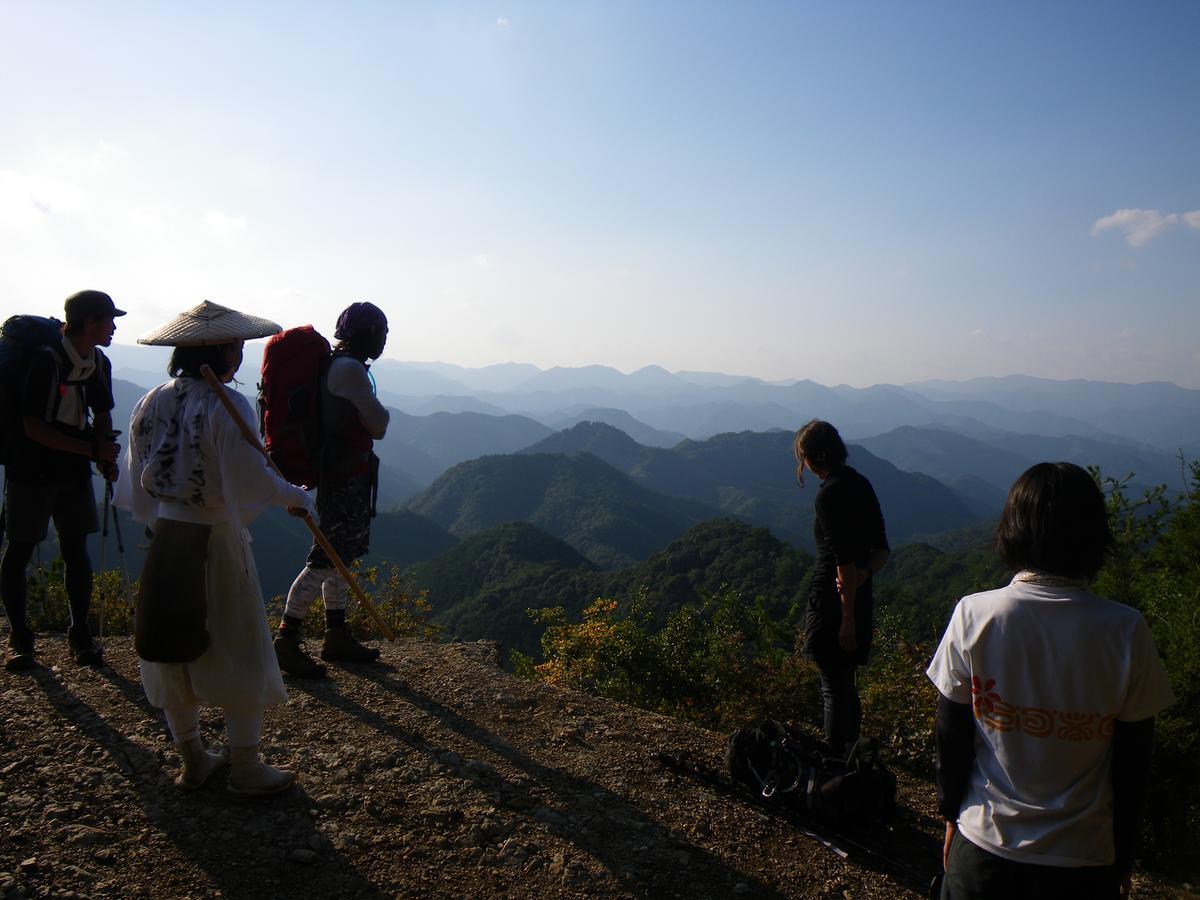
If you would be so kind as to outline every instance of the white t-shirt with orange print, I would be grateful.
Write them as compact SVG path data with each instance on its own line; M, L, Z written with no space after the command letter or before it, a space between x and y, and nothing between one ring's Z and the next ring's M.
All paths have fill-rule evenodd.
M1111 864L1115 860L1112 827L1111 747L1115 721L1140 721L1158 714L1174 701L1168 678L1140 611L1096 596L1083 589L1015 581L1002 589L966 596L958 604L926 675L954 703L973 704L976 724L976 758L958 820L958 829L966 839L989 852L1019 862L1069 867Z

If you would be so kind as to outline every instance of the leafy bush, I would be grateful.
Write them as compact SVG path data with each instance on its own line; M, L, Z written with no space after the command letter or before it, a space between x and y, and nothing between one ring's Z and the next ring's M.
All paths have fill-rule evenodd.
M1129 477L1117 479L1094 473L1105 490L1115 539L1114 551L1094 587L1097 593L1133 605L1144 614L1168 673L1176 699L1172 706L1156 717L1156 741L1153 778L1147 820L1148 840L1142 841L1149 860L1179 877L1196 877L1200 864L1200 460L1184 467L1187 489L1181 497L1170 498L1163 485L1133 500L1124 493Z
M671 612L659 626L641 591L624 604L608 598L597 599L584 610L581 622L571 623L561 606L529 611L534 620L546 628L541 643L546 662L536 663L528 656L514 654L517 673L576 688L725 731L762 716L793 720L800 711L818 708L816 670L791 653L794 612L778 619L771 616L762 601L746 602L737 591L723 588L701 605L687 604Z
M88 623L93 634L116 635L132 634L138 582L128 581L121 571L111 570L94 573L92 600L89 610ZM27 606L28 623L36 631L65 631L70 623L70 609L64 584L64 564L60 557L46 564L38 563L31 567L28 583Z
M425 641L435 641L441 637L443 627L432 622L433 610L428 598L428 591L415 588L399 566L384 564L363 567L360 561L355 561L349 568L361 590L366 594L381 617L398 638L413 638ZM374 639L384 637L375 621L351 593L346 620L359 638ZM318 598L310 607L304 619L303 633L313 636L323 634L325 627L324 603ZM267 602L268 617L273 624L281 618L287 598L277 594Z
M876 621L872 654L868 665L859 672L859 684L863 713L863 733L878 738L886 748L889 761L895 762L912 771L928 775L933 773L936 750L934 738L938 691L924 674L934 649L930 644L912 642L907 638L908 624L894 611L882 611Z

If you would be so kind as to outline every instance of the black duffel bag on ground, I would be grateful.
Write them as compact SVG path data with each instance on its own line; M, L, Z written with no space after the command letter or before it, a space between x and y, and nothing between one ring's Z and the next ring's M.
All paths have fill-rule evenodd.
M730 736L726 744L725 761L732 778L758 792L764 797L820 821L838 825L866 824L886 820L895 809L896 778L880 760L878 741L861 736L842 759L832 754L825 743L770 718L755 726L744 726Z

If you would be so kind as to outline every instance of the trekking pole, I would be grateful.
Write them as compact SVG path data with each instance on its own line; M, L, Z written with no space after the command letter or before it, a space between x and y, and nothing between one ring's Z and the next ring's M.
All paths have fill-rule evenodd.
M110 510L114 511L111 504L113 493L112 482L105 479L101 536L100 573L102 580L107 570L107 548L108 522ZM98 617L98 642L103 649L104 630L106 603L106 593L102 587L99 593L100 605Z
M126 561L124 551L123 540L119 524L119 519L117 509L113 503L112 508L112 521L118 553L121 561L122 578L123 582L128 582L128 574Z
M318 544L328 557L360 603L367 611L384 636L389 641L395 641L395 634L380 615L366 594L361 589L351 573L310 514L305 510L302 518ZM257 437L240 415L226 393L226 389L209 366L205 365L199 370L237 425L244 439L262 455L272 470L281 478L286 480Z

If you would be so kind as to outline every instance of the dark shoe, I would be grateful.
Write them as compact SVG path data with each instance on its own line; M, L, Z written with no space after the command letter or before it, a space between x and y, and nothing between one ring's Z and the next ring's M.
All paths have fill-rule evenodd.
M356 640L347 627L336 627L326 629L321 655L322 659L328 661L363 662L373 662L379 659L381 653L378 649L367 647Z
M34 642L32 634L21 636L11 633L8 642L9 648L4 668L9 671L27 671L35 668L36 664L34 656Z
M299 637L280 634L275 637L273 644L279 666L282 671L294 677L303 678L320 678L325 676L325 667L317 663L305 653Z
M78 665L94 667L103 666L103 657L101 649L95 645L89 631L86 627L68 630L68 645L72 658Z

